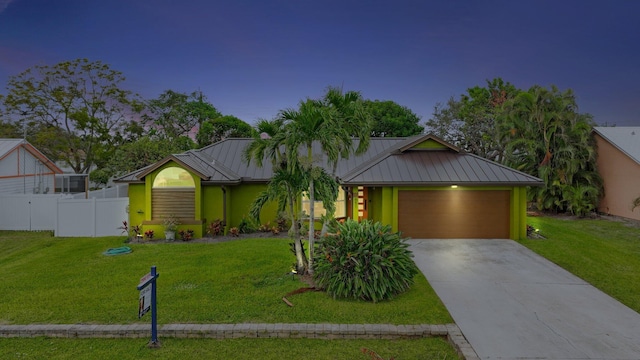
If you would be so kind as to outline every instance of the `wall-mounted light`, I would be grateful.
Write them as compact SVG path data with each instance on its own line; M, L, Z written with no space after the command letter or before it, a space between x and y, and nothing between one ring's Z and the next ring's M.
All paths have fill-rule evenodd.
M450 186L452 187L450 188L454 189L458 188L458 185L454 185L456 184Z

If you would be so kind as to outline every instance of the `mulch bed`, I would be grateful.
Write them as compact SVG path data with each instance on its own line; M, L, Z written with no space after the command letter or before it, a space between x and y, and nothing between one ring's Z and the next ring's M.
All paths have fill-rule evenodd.
M283 232L278 234L274 234L270 232L255 232L257 233L241 234L237 237L227 235L227 236L206 237L193 239L188 241L183 241L178 238L174 240L168 240L160 238L151 240L134 238L127 243L136 244L151 244L174 243L217 243L252 238L288 238L287 232ZM180 237L177 233L177 237Z

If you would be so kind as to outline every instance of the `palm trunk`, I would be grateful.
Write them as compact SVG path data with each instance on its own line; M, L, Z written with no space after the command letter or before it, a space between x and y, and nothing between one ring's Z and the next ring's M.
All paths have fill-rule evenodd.
M296 272L301 275L306 274L308 267L308 262L306 256L304 252L303 246L301 238L300 230L298 218L295 214L296 214L294 201L293 197L290 191L290 196L288 196L289 205L290 217L292 223L291 228L289 231L289 235L293 238L294 242L294 247L296 259Z
M312 176L310 181L309 192L310 205L309 218L309 257L308 272L312 275L314 270L313 269L314 244L314 234L315 232L314 225L314 180Z

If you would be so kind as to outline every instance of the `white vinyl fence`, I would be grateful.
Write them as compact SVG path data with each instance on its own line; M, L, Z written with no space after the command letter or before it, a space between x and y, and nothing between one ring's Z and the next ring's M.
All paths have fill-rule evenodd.
M102 199L73 199L66 195L44 195L33 194L29 195L0 195L0 230L54 231L56 237L79 237L114 236L121 235L122 231L118 227L122 226L122 221L128 219L128 198Z
M121 184L111 187L98 190L89 191L88 193L82 193L74 194L73 197L77 199L94 198L104 199L109 198L119 198L128 197L128 184Z

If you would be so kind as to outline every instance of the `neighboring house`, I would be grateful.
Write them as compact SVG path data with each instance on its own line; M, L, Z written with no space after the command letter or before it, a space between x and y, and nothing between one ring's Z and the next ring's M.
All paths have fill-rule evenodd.
M640 127L595 127L593 132L598 151L597 165L599 173L603 180L604 193L599 203L598 211L607 214L640 220L640 207L634 208L634 200L640 197Z
M36 194L53 193L55 189L55 174L62 174L62 170L58 167L42 153L25 140L21 139L0 139L0 193L5 194Z
M394 231L401 230L405 236L416 238L505 238L518 239L526 237L526 187L543 185L540 179L462 151L431 134L406 138L371 138L370 146L364 154L339 161L335 173L341 186L335 217L369 219L391 225ZM249 165L242 161L243 150L253 139L227 139L204 148L170 156L161 161L124 176L115 181L129 183L130 221L132 225L142 224L144 229L154 229L158 235L162 234L162 219L172 214L182 219L181 229L190 228L195 230L195 236L202 236L208 221L219 219L225 222L226 228L238 226L244 217L248 217L249 205L266 186L272 175L271 163L265 160L263 168L257 167L254 161ZM276 206L264 208L261 216L262 222L271 221L276 218ZM308 214L309 204L302 199L302 207Z

